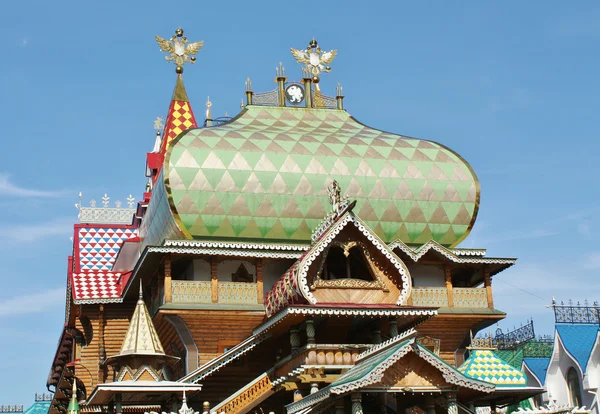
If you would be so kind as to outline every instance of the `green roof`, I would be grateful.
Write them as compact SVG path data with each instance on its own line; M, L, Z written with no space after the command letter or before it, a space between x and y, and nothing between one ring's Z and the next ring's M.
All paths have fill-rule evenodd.
M509 364L500 358L491 350L472 349L468 360L463 363L458 369L462 373L471 378L488 382L494 384L498 387L525 387L527 384L527 379L524 373Z
M453 246L466 237L476 218L479 200L479 183L470 165L454 152L437 143L388 133L367 127L342 110L253 106L247 106L234 120L220 126L187 130L172 142L165 160L164 175L156 184L148 213L160 218L155 230L142 231L142 237L150 237L146 244L159 244L166 238L207 238L292 241L305 242L310 240L311 233L331 209L326 190L332 179L338 180L343 194L358 201L354 211L386 242L399 239L408 244L422 244L432 239L446 246ZM154 221L150 216L143 222Z

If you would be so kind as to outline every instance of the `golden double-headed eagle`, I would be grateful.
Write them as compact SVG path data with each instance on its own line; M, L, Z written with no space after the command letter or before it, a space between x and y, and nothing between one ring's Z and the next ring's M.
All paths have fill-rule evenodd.
M177 66L177 72L180 73L183 71L183 65L186 63L195 63L196 59L195 55L202 47L204 42L202 41L191 43L190 44L187 38L183 36L184 31L180 28L176 30L176 31L174 36L167 40L157 35L156 40L162 51L169 53L169 55L164 57L168 61L173 61Z
M329 72L331 69L330 64L337 54L337 50L333 50L324 52L318 45L317 41L313 39L310 43L308 48L304 50L300 50L291 48L291 52L296 59L301 64L305 64L308 71L318 81L319 74L322 72Z

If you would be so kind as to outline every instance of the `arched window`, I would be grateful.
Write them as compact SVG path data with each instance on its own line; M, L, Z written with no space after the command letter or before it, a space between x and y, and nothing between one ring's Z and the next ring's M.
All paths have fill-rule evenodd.
M579 377L575 368L571 367L567 372L567 383L569 394L570 404L575 407L581 407L581 397Z
M375 279L369 267L363 249L365 247L357 244L339 245L334 244L328 250L325 260L325 265L321 276L323 280L350 279L369 281L374 281Z

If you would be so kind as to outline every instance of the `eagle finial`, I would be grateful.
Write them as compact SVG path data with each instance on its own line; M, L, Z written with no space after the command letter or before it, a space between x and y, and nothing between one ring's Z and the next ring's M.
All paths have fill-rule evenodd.
M173 36L168 40L165 39L157 35L155 37L158 44L161 50L170 54L164 58L168 61L173 61L176 65L176 72L179 74L183 73L183 65L186 63L195 63L196 59L195 55L202 47L204 42L202 41L191 43L188 40L184 35L183 29L178 28Z
M337 50L326 51L322 51L318 44L318 42L313 38L310 42L308 47L304 50L300 50L291 48L291 52L299 64L304 64L307 72L313 76L313 82L318 83L319 81L319 74L322 72L330 72L331 69L330 65L337 54Z

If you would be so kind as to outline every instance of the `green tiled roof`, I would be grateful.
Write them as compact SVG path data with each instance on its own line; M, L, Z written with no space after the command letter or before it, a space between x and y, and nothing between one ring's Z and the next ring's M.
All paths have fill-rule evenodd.
M523 372L515 368L500 358L491 350L472 349L468 360L463 363L458 369L462 373L471 378L488 382L494 384L498 387L525 387L527 383L527 379Z
M163 179L166 196L175 222L186 238L209 237L262 240L310 241L311 232L331 209L325 190L333 178L337 180L344 194L358 202L354 211L387 243L399 238L407 244L421 244L433 239L446 246L455 245L467 235L475 220L479 199L479 183L469 164L451 150L437 143L383 132L363 125L342 110L249 106L233 120L221 126L188 130L173 141L166 158Z

